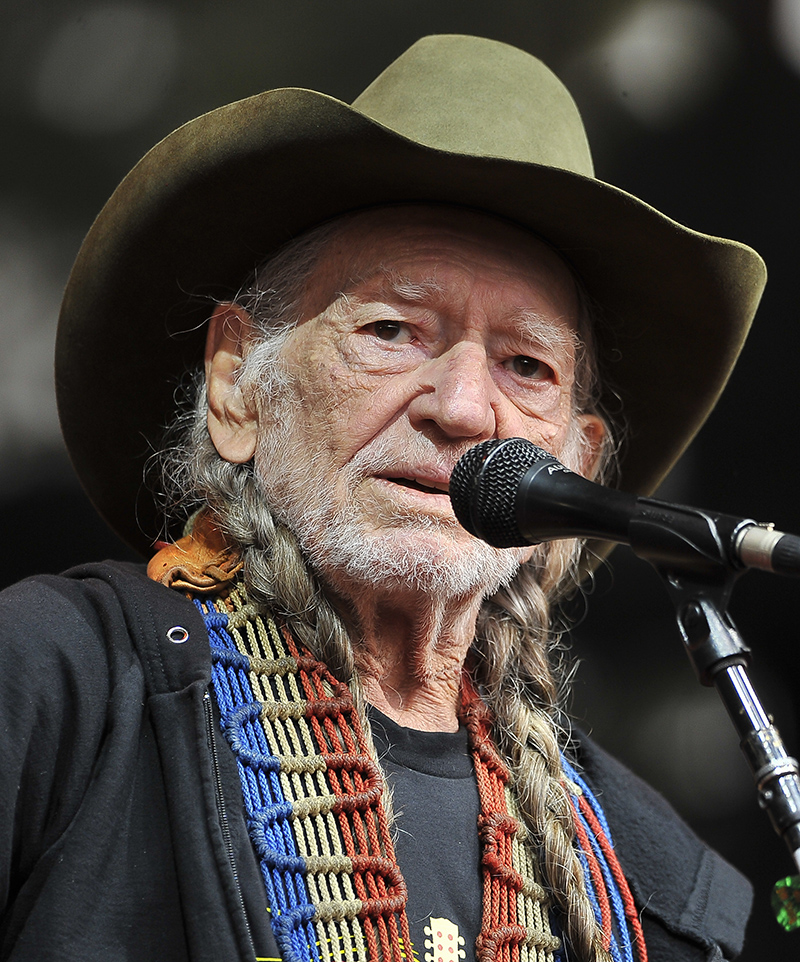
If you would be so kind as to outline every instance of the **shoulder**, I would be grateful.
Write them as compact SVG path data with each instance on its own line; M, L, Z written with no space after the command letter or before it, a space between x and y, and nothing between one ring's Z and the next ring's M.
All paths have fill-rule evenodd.
M170 677L170 657L202 678L209 648L200 615L185 597L149 580L139 566L104 563L73 569L58 576L40 576L17 583L0 593L0 771L0 810L11 814L0 822L0 864L14 868L0 879L0 906L33 875L46 853L53 852L82 812L100 826L126 816L118 807L136 779L151 778L152 741L149 696L184 684L184 674L175 669ZM176 646L169 641L169 627L190 624L197 644Z
M7 668L0 680L4 708L19 720L30 715L30 722L59 724L66 714L75 715L82 721L88 714L100 714L120 676L128 672L135 659L123 609L118 593L104 579L104 575L114 577L116 565L93 565L82 573L31 577L0 592L0 657ZM141 575L133 567L121 576L134 584Z
M144 723L149 696L184 689L193 682L206 679L210 671L208 640L202 618L193 604L182 595L148 579L143 567L108 562L77 567L57 576L47 575L26 579L0 592L0 732L0 758L9 789L35 783L36 793L45 797L52 779L74 780L78 794L109 736L127 732L133 740ZM172 626L186 626L179 636L193 639L194 644L172 644L170 633Z
M119 676L148 658L148 647L172 625L189 620L198 628L202 621L187 598L147 578L144 566L106 562L81 566L59 575L44 575L26 579L0 592L0 651L5 665L13 666L12 680L18 684L38 680L49 686L56 685L73 692L89 685L102 697L101 687L112 688Z
M63 656L73 652L76 658L90 660L87 668L98 660L105 660L109 636L123 636L125 597L145 590L146 577L140 567L107 562L73 569L61 575L43 575L29 578L0 591L0 644L6 647L17 646L25 661L40 662L44 659Z
M752 886L742 875L719 855L703 843L660 794L580 732L575 740L579 766L605 812L617 854L637 903L658 927L658 938L661 930L709 949L718 944L729 958L741 952L752 901Z
M65 674L90 677L98 680L108 674L109 660L108 637L115 619L113 593L98 591L92 580L63 576L44 575L26 579L0 592L0 647L8 664L14 666L13 677L19 682L26 678L42 677L51 680Z

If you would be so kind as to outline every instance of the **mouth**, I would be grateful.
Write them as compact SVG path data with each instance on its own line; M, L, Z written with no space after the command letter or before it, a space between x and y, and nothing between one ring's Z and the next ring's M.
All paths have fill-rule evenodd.
M449 495L449 485L445 482L437 482L428 480L428 483L413 478L399 477L384 477L383 480L408 488L428 494L439 495Z

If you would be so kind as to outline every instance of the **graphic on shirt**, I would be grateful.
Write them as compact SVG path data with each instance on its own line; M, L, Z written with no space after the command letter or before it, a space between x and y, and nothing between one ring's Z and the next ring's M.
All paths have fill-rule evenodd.
M459 933L458 926L448 919L430 917L430 925L425 926L424 931L426 935L425 946L427 950L425 954L425 962L456 962L465 958L466 954L464 948L465 940Z

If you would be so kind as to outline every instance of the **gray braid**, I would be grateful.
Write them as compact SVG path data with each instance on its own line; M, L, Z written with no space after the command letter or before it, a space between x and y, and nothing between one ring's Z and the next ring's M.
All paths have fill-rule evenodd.
M522 815L538 849L547 885L563 913L564 929L575 959L585 962L605 962L607 957L585 888L582 868L575 848L571 806L561 769L558 725L559 687L554 667L557 644L551 625L551 605L575 584L579 548L574 542L556 542L540 547L511 583L482 604L473 645L475 680L496 720L495 741L508 765ZM172 442L161 455L165 508L168 518L208 505L218 525L242 551L244 580L250 597L287 619L297 640L322 659L339 679L349 682L367 732L369 728L361 686L355 670L352 643L341 618L307 564L293 534L274 518L264 501L252 463L232 464L221 459L208 436L205 385L199 375L193 388L194 403L171 430ZM303 288L326 245L348 221L345 217L291 243L258 271L254 283L236 298L253 316L260 342L242 376L257 384L261 398L274 395L289 373L281 368L279 357L284 341L302 315ZM575 406L584 411L593 409L595 375L590 323L582 324L583 349L578 353Z
M550 626L551 605L547 588L555 589L578 560L574 542L553 542L521 569L512 585L484 602L478 619L474 649L477 655L474 675L495 718L494 739L511 772L515 793L541 859L543 871L553 897L563 912L565 933L577 958L590 960L607 958L585 888L583 871L575 849L571 804L561 769L559 731L555 721L559 703L559 688L553 668L556 640Z

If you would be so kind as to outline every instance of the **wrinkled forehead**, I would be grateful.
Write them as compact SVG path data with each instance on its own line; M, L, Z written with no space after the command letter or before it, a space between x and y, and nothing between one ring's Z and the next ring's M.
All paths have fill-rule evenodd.
M348 215L331 224L330 233L309 280L306 296L306 312L309 317L321 312L334 297L371 281L391 284L416 283L446 299L447 290L436 267L441 263L453 264L466 273L483 273L492 276L499 292L513 281L534 291L547 290L563 308L563 313L576 320L579 313L579 285L573 271L554 249L525 229L493 215L462 208L433 205L404 205L376 208Z

